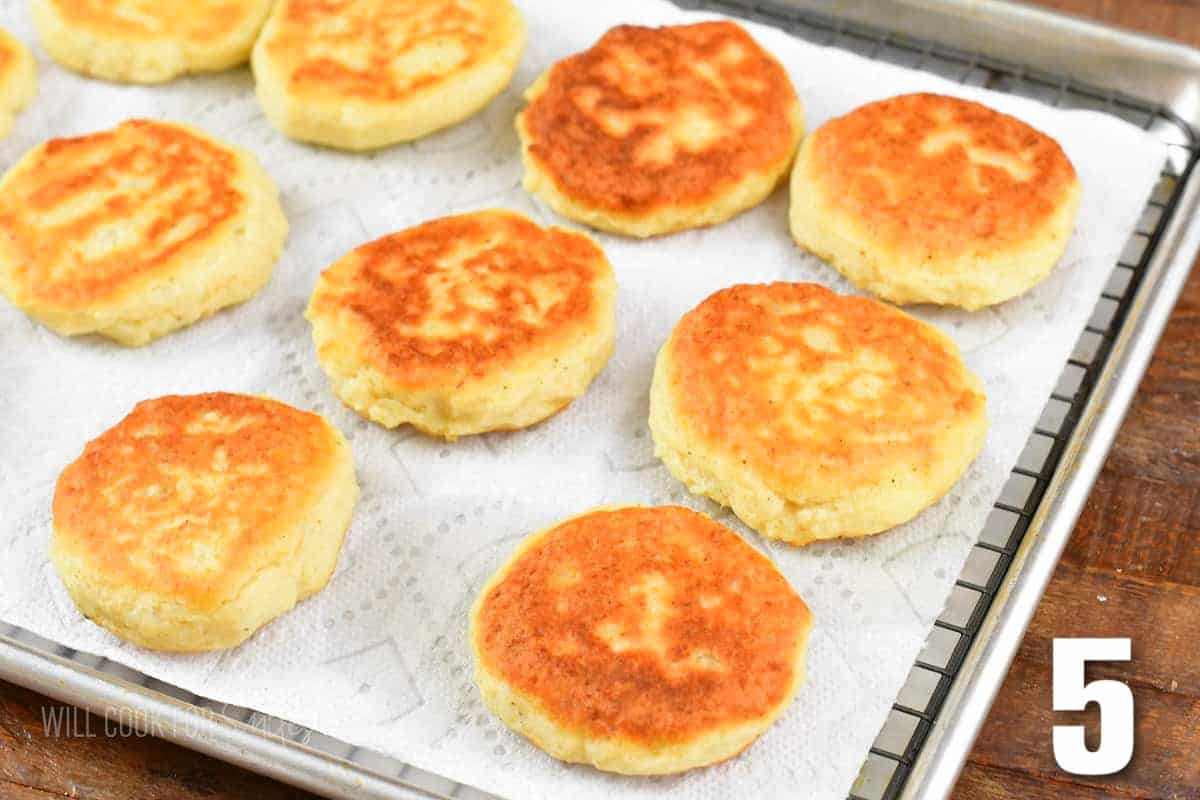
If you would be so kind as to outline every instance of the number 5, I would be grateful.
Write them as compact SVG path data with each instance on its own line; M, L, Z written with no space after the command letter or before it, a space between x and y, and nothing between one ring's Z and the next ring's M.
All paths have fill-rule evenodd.
M1115 680L1099 680L1085 684L1085 662L1090 661L1130 661L1131 646L1129 638L1112 639L1096 638L1056 639L1053 643L1053 710L1058 711L1082 711L1091 702L1097 703L1101 711L1101 740L1098 749L1091 751L1085 747L1084 725L1055 725L1053 729L1053 750L1057 764L1065 771L1079 775L1108 775L1123 769L1131 759L1133 750L1134 708L1133 696L1128 686Z

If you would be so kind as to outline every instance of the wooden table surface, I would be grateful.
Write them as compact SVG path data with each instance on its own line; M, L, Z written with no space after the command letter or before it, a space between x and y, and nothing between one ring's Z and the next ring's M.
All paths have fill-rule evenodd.
M962 775L955 796L957 800L1100 798L1175 798L1200 800L1200 303L1200 269L1190 279L1082 517ZM0 798L30 800L63 795L100 800L229 800L309 797L291 788L156 739L106 736L104 721L81 714L75 727L94 736L44 736L42 711L61 703L0 681ZM1133 764L1114 777L1090 778L1066 775L1055 767L1050 746L1051 725L1095 719L1093 714L1056 714L1051 711L1050 656L1054 636L1133 637L1133 661L1095 668L1088 677L1114 677L1132 686L1136 705L1137 732ZM1200 45L1200 0L1038 0L1043 5Z

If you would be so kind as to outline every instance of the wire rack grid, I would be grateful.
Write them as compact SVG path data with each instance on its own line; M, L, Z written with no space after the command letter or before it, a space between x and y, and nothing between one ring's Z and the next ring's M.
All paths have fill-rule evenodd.
M719 12L772 25L815 44L841 48L875 59L936 74L963 83L1027 97L1058 107L1099 110L1116 115L1157 135L1168 147L1168 159L1135 232L1131 236L1032 433L927 640L871 749L849 794L849 800L894 800L900 796L969 652L976 643L980 627L1053 478L1142 283L1142 279L1180 199L1182 189L1200 157L1200 139L1195 131L1168 108L1009 61L838 19L776 0L675 0L682 7ZM490 800L492 795L298 725L257 712L200 697L109 660L73 650L0 621L0 636L195 707L202 713L251 726L266 735L293 742L328 757L343 760L389 780L399 795L412 794L459 800Z
M962 83L1031 98L1059 108L1096 110L1110 113L1156 134L1168 147L1168 156L1156 187L1058 381L956 583L885 723L870 750L849 800L892 800L899 797L999 589L1089 401L1097 377L1105 365L1188 178L1200 157L1200 139L1189 125L1166 107L1006 60L832 18L778 2L738 2L734 0L703 0L679 3L688 7L720 12L772 25L813 43L848 50L873 59L928 72Z

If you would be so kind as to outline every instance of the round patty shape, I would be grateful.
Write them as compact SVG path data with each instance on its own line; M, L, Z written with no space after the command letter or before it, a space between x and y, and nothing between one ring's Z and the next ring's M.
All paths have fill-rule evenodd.
M1015 297L1043 280L1062 256L1075 224L1081 188L1073 166L1056 141L1017 119L970 101L930 94L911 94L872 103L823 125L804 142L791 181L791 229L796 242L829 262L857 286L895 303L935 303L973 310Z
M33 20L44 48L63 66L84 74L111 81L135 83L161 83L187 73L219 71L245 63L273 0L187 0L183 2L164 2L160 0L31 0Z
M950 490L982 448L987 430L986 403L980 380L964 366L955 344L935 328L883 303L864 297L839 295L814 284L738 285L715 293L682 318L659 353L652 384L649 422L656 452L670 472L691 490L732 509L747 525L765 536L800 545L816 540L874 534L909 520Z
M491 210L437 219L362 245L321 274L307 310L319 361L331 380L335 394L360 414L388 427L409 423L424 431L447 438L493 430L522 428L548 417L582 394L610 357L615 339L615 279L602 250L589 236L559 228L543 228L517 213Z
M731 531L702 514L680 507L626 507L590 511L527 538L480 592L470 616L470 639L476 662L476 679L487 707L507 725L556 758L626 774L669 774L720 761L738 754L764 732L788 706L802 681L811 613L773 564Z
M254 50L252 61L260 103L271 122L290 138L348 150L367 150L416 139L461 121L479 111L509 84L524 44L524 22L510 0L279 0Z
M28 49L19 41L4 30L0 28L0 139L6 137L10 131L16 114L31 102L37 91L37 76L35 63Z
M0 181L0 291L25 312L63 335L98 333L128 345L140 345L253 295L268 281L286 238L287 226L273 182L248 152L222 144L187 126L134 119L107 131L74 138L52 140L28 152Z
M528 106L517 118L525 166L524 187L562 215L605 231L642 237L719 223L764 200L790 166L803 130L802 106L783 67L734 22L706 22L692 25L657 28L622 26L610 30L590 49L555 64L527 90Z
M146 648L184 652L233 647L303 599L323 589L333 571L358 493L351 453L342 435L320 417L268 399L236 394L216 393L190 396L168 396L139 403L128 416L87 445L82 455L61 473L54 496L51 559L72 599L85 616L122 638Z

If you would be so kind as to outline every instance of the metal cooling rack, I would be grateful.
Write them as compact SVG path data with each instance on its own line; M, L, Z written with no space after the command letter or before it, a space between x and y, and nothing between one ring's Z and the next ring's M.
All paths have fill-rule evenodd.
M704 2L701 6L775 25L814 43L838 47L875 59L936 74L963 83L1032 98L1060 108L1102 110L1120 117L1162 137L1170 154L1151 197L1110 278L989 518L885 723L872 746L850 794L850 800L892 800L900 796L986 616L1056 472L1124 322L1185 185L1200 156L1200 142L1194 129L1168 109L1052 74L1033 71L1008 62L787 7L761 3L748 13L744 3Z
M676 0L682 6L720 12L777 26L800 38L961 82L1028 97L1059 107L1104 110L1153 132L1168 145L1169 157L1156 188L1058 382L971 555L852 787L849 800L886 800L946 795L1024 627L1024 620L1000 620L1017 631L998 629L996 617L1021 594L1027 621L1101 462L1185 274L1200 233L1177 219L1181 204L1193 205L1200 190L1189 182L1200 154L1196 131L1164 102L1152 102L971 49L962 49L797 6L828 4L831 0ZM0 677L103 714L133 710L147 726L187 746L316 792L347 798L429 797L488 800L487 793L259 712L208 700L103 658L76 651L0 621ZM1189 55L1138 37L1126 36L1116 45L1124 56L1141 59L1148 94L1160 75L1200 87L1200 59L1180 67ZM1048 33L1052 17L984 0L974 0L970 33L988 23L1017 21L1032 25L1025 33ZM885 12L914 4L907 0L886 4L841 0L836 10L898 26L913 19ZM1056 510L1059 535L1047 553L1030 553ZM1059 19L1055 24L1082 39L1101 35L1098 28ZM988 657L1003 671L978 687L973 680ZM1096 407L1116 396L1117 414L1097 418ZM985 652L1002 633L1009 640L999 659ZM1037 566L1042 573L1023 587L1016 585ZM1114 373L1123 369L1130 378L1114 388ZM925 5L949 7L947 0L927 0ZM948 23L958 22L944 8L940 12ZM1162 252L1167 238L1174 257Z
M1200 157L1200 140L1192 126L1165 107L993 57L834 18L781 3L704 0L679 4L767 23L815 44L842 48L876 60L934 73L957 82L1031 98L1059 108L1107 111L1156 134L1168 145L1169 156L1155 189L1057 383L946 603L869 753L849 796L850 800L893 800L899 798L1011 565L1090 400L1091 395L1191 173Z

